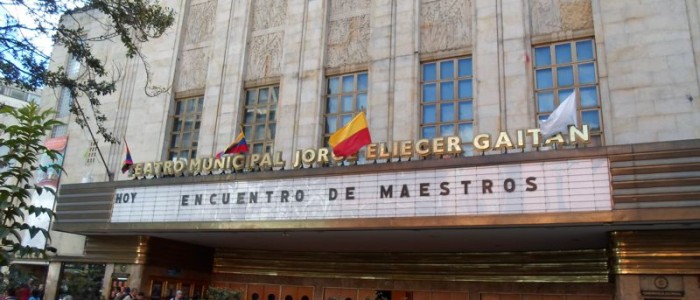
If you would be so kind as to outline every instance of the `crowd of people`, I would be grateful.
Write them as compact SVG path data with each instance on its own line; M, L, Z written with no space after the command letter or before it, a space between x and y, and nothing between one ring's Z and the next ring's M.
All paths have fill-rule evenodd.
M7 291L6 291L4 296L0 296L0 299L5 300L41 300L43 297L43 285L35 286L33 285L33 281L31 278L27 283L23 283L17 287L8 287Z
M113 300L142 300L146 299L144 293L139 291L135 288L123 287L125 288L116 287L112 292L110 299ZM174 297L169 300L180 300L184 299L182 290L177 290Z

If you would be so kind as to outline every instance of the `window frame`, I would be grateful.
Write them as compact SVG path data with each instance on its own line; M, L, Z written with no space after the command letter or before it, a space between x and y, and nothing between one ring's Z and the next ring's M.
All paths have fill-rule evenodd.
M576 91L576 99L577 117L580 124L584 124L583 117L585 113L595 111L597 114L599 129L591 129L590 133L592 142L597 145L604 145L604 130L600 84L595 38L591 37L562 41L532 45L532 54L533 90L535 114L535 121L539 126L539 120L551 114L568 95L568 93L562 98L561 92L571 90ZM583 107L581 89L588 89L592 87L595 88L595 97L596 105ZM593 82L580 83L580 67L589 64L593 64ZM539 88L538 70L551 69L551 87ZM562 87L559 83L559 73L561 68L571 67L572 79L572 85L564 85ZM557 46L569 45L570 62L557 63ZM578 51L579 43L589 41L591 46L591 58L583 59L579 59L579 55ZM552 101L552 109L548 111L541 111L541 104L540 97L541 93L551 93ZM547 47L549 48L549 64L538 65L538 58L537 49L541 49Z
M248 144L250 153L273 153L275 149L275 144L279 98L280 84L277 83L263 85L244 88L241 104L240 123L245 134L246 142ZM267 111L265 121L259 122L257 115L253 115L253 122L247 123L248 109L262 107L263 105ZM267 102L262 105L259 102L261 90L268 90ZM257 129L259 125L263 125L264 136L261 140L256 137ZM255 92L255 104L249 104L249 93L254 90ZM274 118L270 119L270 112L274 112ZM255 150L259 144L262 151ZM277 99L273 102L272 100L275 93ZM236 128L236 132L240 129Z
M419 69L419 100L418 102L419 118L418 134L420 139L441 137L442 136L460 136L465 156L471 156L473 152L471 144L474 135L475 113L474 81L475 77L473 65L473 55L461 55L420 62ZM442 83L452 83L452 99L442 100ZM442 121L442 105L452 105L452 120ZM471 118L460 119L460 104L467 102L471 112ZM452 62L452 77L443 79L442 76L442 65L446 62ZM460 98L460 82L465 81L470 82L470 95ZM435 116L435 122L426 122L425 106L434 106ZM427 85L434 85L434 100L430 101L425 101L425 90ZM470 69L466 75L460 76L460 63L463 59L469 61ZM435 78L431 79L426 79L426 66L434 65ZM460 125L471 124L471 131L463 137L460 133ZM424 129L428 127L434 127L434 136L428 137L424 136ZM453 131L446 135L442 133L442 127L453 125Z
M166 153L168 160L184 159L181 154L186 151L187 155L186 160L197 158L197 153L199 134L202 120L204 99L202 94L197 96L184 97L173 100L173 112L169 117L167 133L168 141ZM189 134L189 145L182 145L186 133ZM194 111L187 111L189 102L194 102ZM190 116L195 117L191 121L190 129L185 128ZM178 108L179 103L183 103L180 112ZM178 138L174 140L176 134Z
M370 79L368 70L361 70L353 72L327 75L324 81L324 91L322 95L323 102L321 112L322 114L321 147L329 147L328 142L330 136L345 125L356 115L362 111L368 112L369 100L369 89ZM343 79L349 76L353 76L353 88L351 92L343 92ZM343 97L352 96L352 110L347 111L343 111ZM331 93L331 80L338 77L338 93ZM336 99L335 112L329 112L329 101L332 97ZM359 78L363 74L365 78L366 89L362 90L359 89ZM335 126L333 131L328 123L328 117L335 117ZM360 105L359 95L364 95L365 99L363 108ZM350 116L344 124L343 120L343 116Z

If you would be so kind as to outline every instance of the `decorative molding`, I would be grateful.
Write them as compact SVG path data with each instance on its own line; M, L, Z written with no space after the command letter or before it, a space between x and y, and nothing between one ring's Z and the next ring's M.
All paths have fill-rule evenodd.
M283 49L282 50L287 10L287 0L257 0L253 1L252 12L251 31L247 45L248 59L245 76L245 81L257 80L281 75L281 65Z
M202 89L205 87L207 72L208 61L209 59L208 47L204 48L200 48L183 51L180 62L178 78L175 88L175 92L179 92L196 89Z
M368 47L370 35L370 27L369 14L362 15L329 22L327 45L328 49L326 67L332 68L350 64L363 63L369 61Z
M422 53L443 51L464 48L471 45L471 38L472 18L471 14L472 0L448 0L430 1L424 0L421 2L420 19L420 49Z
M195 44L204 41L208 41L211 35L213 28L213 23L217 2L214 0L209 1L193 5L190 10L187 23L185 43L188 44Z
M250 54L247 66L246 80L251 80L274 76L281 76L282 43L284 34L283 30L277 32L261 36L256 36L251 38L248 44L248 50Z
M593 29L593 23L591 0L532 0L532 5L530 6L532 35L537 35L548 34L585 29Z

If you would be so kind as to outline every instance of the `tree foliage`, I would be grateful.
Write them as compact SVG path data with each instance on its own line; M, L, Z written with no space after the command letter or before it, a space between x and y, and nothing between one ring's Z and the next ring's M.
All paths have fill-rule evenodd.
M44 146L43 137L54 126L62 123L52 119L53 111L40 112L38 106L33 103L18 109L7 106L0 108L0 117L11 119L15 122L0 123L0 145L7 148L7 154L0 156L0 212L0 266L7 266L14 255L46 257L45 249L21 245L22 230L28 230L32 238L38 234L42 234L49 240L48 231L42 228L26 224L25 219L29 214L39 215L46 214L51 218L55 215L51 209L32 205L31 196L33 190L40 195L45 192L54 193L52 188L35 184L33 178L34 173L39 169L46 172L50 168L58 172L62 172L61 165L51 164L47 166L39 166L38 161L43 154L55 161L58 157L59 153Z
M70 111L77 116L75 121L84 128L91 117L85 114L89 107L82 107L76 99L81 96L88 98L90 114L97 125L97 132L109 142L114 143L119 142L104 125L106 117L100 110L100 97L114 92L120 76L119 70L108 70L106 62L101 60L98 54L93 53L92 45L97 42L119 40L127 50L126 54L128 58L138 57L144 64L148 78L145 89L146 94L153 96L165 91L165 88L153 86L150 79L151 75L150 67L140 48L140 44L161 36L174 21L174 12L170 9L162 7L152 0L47 0L37 1L15 0L0 0L0 22L0 79L6 84L20 87L31 91L42 87L47 88L67 89L72 99ZM81 64L81 76L74 76L67 73L64 67L53 70L48 68L50 57L41 50L37 42L42 37L51 37L54 45L65 47L69 55ZM79 13L87 14L91 17L89 22L99 22L104 30L97 35L87 32L85 27L75 16Z

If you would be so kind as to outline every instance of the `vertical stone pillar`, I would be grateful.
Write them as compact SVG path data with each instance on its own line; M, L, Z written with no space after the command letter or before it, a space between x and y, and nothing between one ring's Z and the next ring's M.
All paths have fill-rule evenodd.
M501 128L501 123L500 118L505 117L500 115L501 105L500 85L499 70L498 33L498 24L497 5L496 1L488 0L473 0L475 16L474 45L474 63L473 70L475 78L474 88L475 108L475 121L474 132L499 132Z
M369 67L369 92L368 107L370 130L374 141L385 141L389 139L389 118L390 114L389 107L394 101L390 87L393 86L394 77L392 68L394 63L393 54L393 4L391 0L371 1L369 16L370 14L370 34L368 46L368 52L370 60Z
M391 140L412 140L420 137L417 131L420 121L419 103L420 99L419 89L420 75L418 42L420 31L417 25L419 20L419 1L396 1L394 10L393 61L393 95L391 99L392 111L390 120L392 124Z
M501 17L499 21L501 23L502 37L501 41L503 50L503 93L506 116L501 116L504 120L505 128L501 128L512 134L518 129L536 128L532 87L532 79L530 75L531 62L529 34L529 21L526 1L512 0L501 0Z
M47 277L44 289L44 299L55 299L57 295L59 281L60 277L61 267L61 262L50 262L47 274Z

